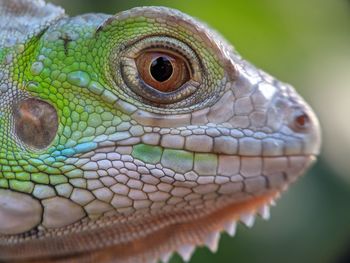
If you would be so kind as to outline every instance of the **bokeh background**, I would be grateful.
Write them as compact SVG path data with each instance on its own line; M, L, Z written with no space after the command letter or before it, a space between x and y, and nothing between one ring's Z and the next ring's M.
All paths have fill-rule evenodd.
M220 262L225 263L237 262L262 263L288 262L309 263L343 263L350 262L350 0L295 0L291 1L271 0L218 0L214 1L198 0L123 0L52 0L63 7L70 16L88 12L102 12L112 14L135 6L150 5L161 5L179 9L206 22L224 35L244 57L271 74L282 80L293 84L315 109L321 120L324 142L321 156L317 164L287 192L271 211L272 217L268 222L258 219L252 230L240 225L235 239L223 234L218 252L212 255L207 248L197 249L190 263ZM172 258L171 263L182 262L178 255Z

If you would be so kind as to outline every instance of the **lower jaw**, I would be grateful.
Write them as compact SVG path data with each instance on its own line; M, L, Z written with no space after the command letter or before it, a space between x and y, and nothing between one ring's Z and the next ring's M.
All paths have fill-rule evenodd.
M248 226L252 226L255 215L267 208L279 195L279 191L270 191L258 197L253 197L241 202L229 203L210 212L204 211L188 211L180 213L170 213L166 215L160 215L144 222L140 218L139 223L122 229L113 225L81 234L74 234L47 240L33 240L30 244L26 242L7 248L8 259L12 262L116 262L122 263L153 262L159 258L165 262L174 252L178 252L184 259L188 260L196 246L208 246L212 251L216 250L218 239L222 230L233 234L236 222L241 221Z
M6 247L0 245L1 258L26 262L45 262L49 260L53 262L118 262L122 263L137 262L152 262L158 259L166 259L177 250L184 259L188 259L196 246L207 245L212 251L216 250L217 242L221 231L226 231L233 235L235 222L242 221L248 226L252 225L255 215L259 212L266 216L266 209L279 195L280 191L285 190L289 183L297 178L297 174L289 179L291 180L278 188L269 190L256 196L245 197L241 200L233 199L228 195L220 205L206 209L175 211L145 217L140 213L132 219L124 217L124 221L106 217L102 228L97 224L86 231L81 227L83 231L55 237L31 240ZM308 163L313 161L314 157L310 156Z
M273 204L280 194L276 191L272 191L259 197L252 198L242 202L227 205L205 216L198 216L198 218L189 222L177 223L137 240L130 243L114 246L82 256L86 259L98 262L114 262L116 255L118 258L118 262L152 262L156 259L164 262L168 262L173 253L178 253L185 261L189 260L196 247L201 246L207 246L212 252L216 252L221 232L228 232L232 237L235 233L236 224L240 221L249 227L253 226L256 215L260 214L264 219L268 219L269 212L269 206ZM181 219L181 215L179 215L176 219ZM186 215L183 215L185 220Z

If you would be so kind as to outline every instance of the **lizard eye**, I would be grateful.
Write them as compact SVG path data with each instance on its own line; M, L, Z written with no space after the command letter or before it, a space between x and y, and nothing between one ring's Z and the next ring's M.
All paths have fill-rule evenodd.
M25 144L30 147L36 149L43 149L49 146L53 140L57 132L58 126L58 118L57 113L54 107L46 102L34 98L30 98L22 101L17 104L14 110L14 118L15 130L16 134L21 141Z
M186 102L185 99L196 93L202 82L202 65L196 53L186 44L176 39L163 36L153 36L141 40L132 44L124 50L120 57L119 52L115 52L116 56L112 60L112 66L120 63L120 71L114 71L116 81L123 80L127 87L126 92L133 97L138 96L137 99L152 105L156 105L159 107L165 107L170 104L174 104L178 102ZM122 87L124 85L117 85Z
M164 52L152 51L148 51L139 55L136 59L136 65L139 73L144 82L155 89L161 92L171 92L176 90L179 88L190 79L190 75L189 68L184 58L174 54Z

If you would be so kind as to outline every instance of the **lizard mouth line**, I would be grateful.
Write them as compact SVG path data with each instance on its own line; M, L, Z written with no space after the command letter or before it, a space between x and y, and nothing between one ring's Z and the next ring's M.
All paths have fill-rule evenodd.
M142 176L142 174L151 174L159 178L165 176L172 177L176 180L180 180L181 175L185 176L182 180L186 180L193 181L195 177L214 176L227 176L240 175L245 178L250 178L262 175L269 175L289 171L293 174L307 168L306 166L310 159L315 160L317 155L311 154L301 154L279 155L274 156L266 155L257 155L247 156L234 154L232 155L207 152L192 152L176 149L165 148L142 144L132 146L125 146L103 147L79 156L79 160L76 158L67 159L67 164L74 164L88 174L99 173L106 175L115 176L120 173L128 174L135 172Z
M184 151L189 153L235 155L239 156L254 157L260 156L269 157L317 154L319 148L311 146L301 138L280 134L268 134L254 133L249 136L244 136L241 130L233 129L227 129L210 127L207 130L198 128L200 133L207 132L211 135L201 134L191 134L196 132L196 129L191 130L187 129L183 130L179 129L157 130L153 132L139 133L135 136L135 130L119 132L106 136L99 136L95 138L93 143L83 143L74 147L72 152L78 155L91 151L102 151L107 148L119 148L124 152L129 147L134 149L138 149L144 153L171 150Z

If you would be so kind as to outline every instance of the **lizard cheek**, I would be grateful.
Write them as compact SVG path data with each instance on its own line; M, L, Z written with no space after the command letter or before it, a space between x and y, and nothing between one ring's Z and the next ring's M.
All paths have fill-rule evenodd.
M58 129L58 118L56 110L53 106L39 99L30 98L20 101L16 106L14 110L14 118L15 132L18 138L26 145L31 148L38 149L43 149L49 146L55 137Z

